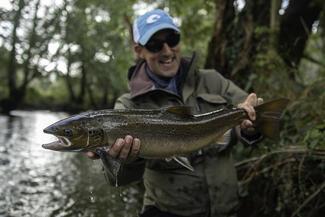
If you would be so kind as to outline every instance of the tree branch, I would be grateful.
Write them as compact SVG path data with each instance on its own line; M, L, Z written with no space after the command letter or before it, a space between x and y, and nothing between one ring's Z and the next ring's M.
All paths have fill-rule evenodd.
M317 64L322 67L325 68L325 63L319 60L318 60L311 56L306 54L304 54L303 57L305 59L316 64Z
M318 189L310 196L302 203L299 207L291 216L292 217L296 216L301 210L303 208L322 191L325 187L325 180Z

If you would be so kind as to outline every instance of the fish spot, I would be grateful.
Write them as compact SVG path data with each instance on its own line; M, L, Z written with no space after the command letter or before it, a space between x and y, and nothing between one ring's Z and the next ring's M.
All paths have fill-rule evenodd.
M94 136L98 136L103 135L103 130L101 129L91 129L88 131L89 135L89 136L93 137Z

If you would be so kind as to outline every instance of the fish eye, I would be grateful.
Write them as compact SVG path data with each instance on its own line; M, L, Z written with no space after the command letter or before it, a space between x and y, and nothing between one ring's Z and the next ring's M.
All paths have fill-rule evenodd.
M73 135L73 131L70 129L64 129L64 132L65 136L70 137Z

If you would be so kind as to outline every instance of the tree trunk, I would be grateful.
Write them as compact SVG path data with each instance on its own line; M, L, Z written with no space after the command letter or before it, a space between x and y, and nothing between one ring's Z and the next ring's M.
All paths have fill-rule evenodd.
M228 34L231 29L233 25L234 14L233 1L223 0L215 0L215 7L216 13L213 34L208 46L207 56L205 64L205 68L214 68L226 77L230 77L230 73L226 51L228 41L227 41L229 34Z
M18 88L17 87L17 72L16 51L16 45L18 42L17 30L20 24L20 20L22 15L22 11L25 6L25 4L24 0L19 0L18 5L18 9L15 14L13 22L13 27L11 39L11 49L9 57L9 61L7 70L8 82L9 95L7 99L2 100L1 104L3 111L3 112L8 113L12 110L16 108L20 102L22 97L20 92Z
M246 5L242 10L235 13L234 2L232 1L220 0L215 0L216 10L216 16L213 34L210 42L209 43L207 57L205 67L208 68L215 68L226 77L236 81L240 86L244 86L252 72L250 68L253 59L256 54L255 51L261 37L265 37L265 35L261 35L256 36L255 31L257 27L268 27L270 18L269 13L270 3L267 1L246 1Z
M23 97L24 96L28 85L35 77L37 73L37 70L33 70L31 75L31 66L30 62L33 56L32 50L34 49L37 41L36 40L36 30L38 18L37 15L39 8L40 4L40 0L38 0L35 6L35 10L34 12L32 28L29 35L28 45L29 43L28 49L26 53L26 59L24 60L23 81L20 87L19 88L22 93Z
M69 47L67 53L67 75L66 73L65 79L66 83L69 96L70 102L75 102L76 100L75 91L74 93L73 85L71 79L70 72L71 74L71 66L72 60L71 51Z
M90 103L93 109L97 109L98 107L96 101L94 97L93 91L90 84L88 84L87 87L87 91Z
M279 54L280 54L288 66L296 68L298 66L303 54L304 49L310 33L313 24L319 17L320 13L322 9L321 1L299 0L289 1L289 5L284 15L281 20L278 47ZM290 78L294 79L294 75L292 73Z
M101 88L103 89L102 97L100 98L102 98L101 102L101 106L106 106L108 103L108 88L106 87Z
M80 105L83 105L86 92L87 79L86 72L86 65L85 61L82 61L81 69L81 73L80 86L79 85L80 89L79 94L77 99L77 103Z
M28 48L24 56L26 57L23 64L23 71L22 82L18 85L17 78L17 74L16 51L16 45L18 42L17 31L17 27L18 29L20 23L20 19L22 19L22 11L26 4L25 4L24 0L20 0L18 4L18 9L15 15L14 20L14 25L12 35L12 49L10 53L10 58L8 66L8 77L9 97L2 102L2 106L4 107L4 111L8 112L17 108L21 104L25 97L27 88L29 83L37 76L38 72L37 68L31 69L31 60L33 56L33 52L31 51L35 48L36 42L36 29L38 20L37 15L40 4L40 0L36 1L35 8L33 17L32 28L29 34L28 44Z
M289 67L297 67L301 58L314 21L318 19L322 8L321 1L299 0L291 1L284 15L280 18L278 12L281 4L280 0L264 1L253 0L251 1L246 1L244 8L236 13L233 5L233 1L219 0L215 0L216 12L214 28L212 37L209 43L205 68L216 68L224 76L233 80L240 86L244 87L252 73L254 73L254 66L256 58L260 54L266 53L272 50L279 53ZM294 78L293 74L289 77Z
M280 18L279 14L279 10L281 6L281 1L279 0L273 0L271 1L270 18L270 33L271 31L270 40L270 49L274 49L276 46L277 39L277 35L279 30L279 18Z

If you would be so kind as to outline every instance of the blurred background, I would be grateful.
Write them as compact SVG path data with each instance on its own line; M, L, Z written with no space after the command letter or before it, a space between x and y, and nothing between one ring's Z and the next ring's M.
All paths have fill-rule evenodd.
M154 8L161 8L174 16L182 31L182 52L186 57L196 51L202 68L214 68L249 92L255 92L266 100L281 97L289 98L291 102L284 116L280 141L265 141L257 147L245 147L239 143L234 149L241 189L241 203L239 216L323 216L325 212L325 18L325 4L323 0L271 0L265 1L223 0L81 0L0 0L0 216L135 216L141 206L142 183L122 188L111 187L106 181L99 162L87 159L82 154L58 153L42 150L41 144L53 139L41 132L44 127L71 114L87 110L111 108L119 95L127 91L127 70L135 62L132 51L131 28L134 17Z

